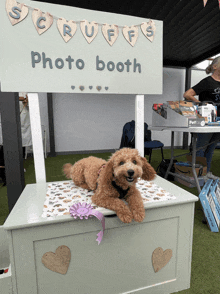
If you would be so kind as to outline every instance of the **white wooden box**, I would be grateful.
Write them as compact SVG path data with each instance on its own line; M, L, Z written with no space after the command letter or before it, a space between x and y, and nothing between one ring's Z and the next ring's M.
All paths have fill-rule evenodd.
M98 246L95 235L100 231L100 222L94 218L86 220L76 220L67 215L54 217L50 220L41 217L43 205L48 184L37 184L27 185L4 225L4 229L8 231L10 255L12 270L13 293L20 294L42 294L49 293L58 294L62 293L69 294L90 294L143 293L173 293L190 287L192 242L194 213L194 203L199 199L191 194L161 178L157 176L155 183L176 196L175 200L157 202L145 204L146 214L144 222L138 223L124 224L116 217L106 217L106 228L102 242ZM61 244L69 247L71 251L71 260L67 273L63 275L49 270L42 264L41 259L44 253L56 250ZM159 247L172 250L172 258L161 270L155 273L152 264L152 252Z
M167 108L167 118L162 117L162 116L155 111L153 111L152 118L152 126L161 126L174 127L172 126L179 127L194 127L199 126L197 127L205 126L205 119L196 117L197 118L189 118L184 116L180 114L168 107Z

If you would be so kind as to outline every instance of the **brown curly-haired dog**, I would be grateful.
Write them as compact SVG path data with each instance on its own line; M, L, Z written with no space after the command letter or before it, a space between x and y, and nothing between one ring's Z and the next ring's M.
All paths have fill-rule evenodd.
M142 222L145 217L145 211L141 195L136 186L137 179L140 177L145 180L149 181L154 179L156 173L152 166L147 162L146 158L140 156L138 150L129 148L122 148L113 154L107 162L105 160L95 157L90 157L80 160L73 165L68 163L63 166L63 171L67 178L71 178L76 185L89 190L94 190L95 192L92 198L92 202L99 206L115 211L120 220L125 223L130 223L133 219L138 222ZM122 199L126 200L127 204Z

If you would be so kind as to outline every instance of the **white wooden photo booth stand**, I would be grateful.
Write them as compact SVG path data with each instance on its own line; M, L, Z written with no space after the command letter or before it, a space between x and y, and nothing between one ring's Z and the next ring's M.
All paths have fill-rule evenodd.
M122 224L117 217L106 219L106 229L102 243L98 246L94 236L100 228L99 222L93 218L88 220L75 220L69 216L58 216L48 220L41 218L47 187L50 183L46 183L44 158L41 129L38 95L29 93L31 123L33 138L33 149L37 184L27 185L4 225L4 229L8 231L11 266L11 274L4 279L4 287L10 289L11 293L30 293L30 288L33 293L95 293L136 293L170 293L182 290L190 287L192 243L194 212L194 202L198 200L195 196L159 177L155 178L155 183L176 196L176 200L153 203L146 205L146 217L143 223ZM65 276L50 271L40 262L44 252L55 252L58 247L65 244L71 249L71 261L68 271ZM139 152L143 155L144 97L137 95L135 108L137 128L136 144L139 148ZM152 264L152 252L159 247L172 250L172 257L169 263L160 271L155 274ZM109 215L109 210L103 210L104 214ZM13 291L10 286L12 281Z
M94 237L100 229L100 222L94 218L86 220L76 220L69 215L46 218L41 217L48 185L46 178L39 106L38 92L61 92L78 93L82 91L80 83L87 80L91 83L95 83L94 76L99 79L100 88L94 87L89 90L87 83L85 91L95 93L107 91L112 94L137 94L135 99L135 146L144 157L144 96L140 93L151 94L162 93L162 22L155 21L157 29L154 42L149 41L143 33L139 32L137 43L133 48L121 33L111 48L100 32L91 44L87 44L79 30L70 42L77 38L76 50L92 58L102 54L103 58L121 58L125 54L123 49L126 45L126 54L136 58L142 66L143 74L138 76L133 73L124 72L125 76L118 76L122 68L111 77L108 72L105 76L96 71L93 77L87 69L82 73L76 76L75 85L70 87L73 78L63 69L63 75L60 79L61 68L52 70L48 77L48 69L31 68L30 51L30 46L36 46L36 52L40 52L40 46L45 49L51 58L61 56L61 52L67 53L71 45L64 43L60 36L55 34L57 29L53 26L42 36L34 35L34 27L24 24L31 21L29 16L15 27L11 25L5 12L5 9L1 3L0 12L0 19L13 39L9 42L18 42L15 60L19 59L24 68L19 68L19 76L17 68L13 66L13 55L7 58L7 48L14 46L6 42L2 51L6 56L0 69L3 73L7 66L9 72L2 81L2 91L24 91L28 92L32 134L34 160L36 177L36 184L27 185L3 226L8 235L10 255L11 271L7 277L0 279L1 293L20 294L37 294L52 293L79 294L160 293L167 294L189 288L190 286L194 207L197 197L159 177L154 180L156 184L175 196L174 200L156 202L145 204L146 216L142 223L133 222L129 224L122 223L116 216L110 218L106 216L114 212L102 209L105 216L106 226L102 243L98 245ZM72 15L76 15L81 19L95 20L99 23L118 23L121 29L125 23L130 26L141 23L148 20L126 16L121 16L88 10L36 2L42 11L48 11L53 15L60 15L60 10L67 19L71 19ZM60 274L45 267L42 262L42 257L45 253L54 252L61 246L66 246L70 249L71 255L68 271L64 274ZM153 252L159 248L161 254L155 263L159 260L158 267L154 268L152 261ZM27 33L30 38L25 49L20 43L19 38ZM56 52L49 52L49 43L57 42ZM130 33L130 42L135 33L133 28ZM34 5L30 0L25 3ZM167 261L167 251L170 255ZM4 31L1 37L4 39ZM41 23L38 28L42 28Z

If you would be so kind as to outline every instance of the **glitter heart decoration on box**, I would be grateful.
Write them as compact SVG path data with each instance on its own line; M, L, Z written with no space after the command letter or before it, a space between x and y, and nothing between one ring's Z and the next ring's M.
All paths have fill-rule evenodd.
M162 269L170 260L172 256L172 250L170 249L166 249L164 252L163 249L160 247L159 247L155 249L152 254L152 261L155 273Z
M70 260L71 258L71 254L70 250L67 246L63 245L57 248L55 252L47 252L43 255L41 260L45 267L52 271L65 275L66 274L69 267Z

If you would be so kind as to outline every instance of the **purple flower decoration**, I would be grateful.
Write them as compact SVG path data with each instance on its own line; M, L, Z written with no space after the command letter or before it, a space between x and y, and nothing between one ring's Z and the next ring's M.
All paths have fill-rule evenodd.
M84 202L83 204L79 203L75 204L70 207L70 212L71 216L73 216L76 220L79 216L80 219L86 218L84 219L88 219L89 216L91 216L93 208L92 208L91 204L88 204Z
M88 219L88 217L90 217L94 216L101 221L102 227L102 229L97 235L98 238L96 240L98 243L99 245L101 242L104 234L105 226L105 220L104 215L100 212L92 208L91 204L83 203L79 203L75 204L70 207L70 215L74 217L76 220L77 218L84 219L82 218Z

